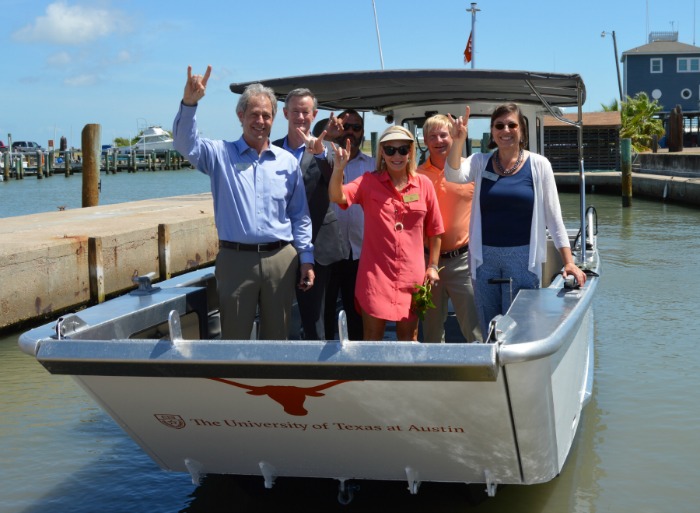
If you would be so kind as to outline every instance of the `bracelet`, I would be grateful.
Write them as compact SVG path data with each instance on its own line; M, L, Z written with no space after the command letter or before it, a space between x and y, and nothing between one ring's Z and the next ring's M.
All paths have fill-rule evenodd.
M437 264L431 264L427 266L429 269L433 269L437 272L439 272L439 268Z

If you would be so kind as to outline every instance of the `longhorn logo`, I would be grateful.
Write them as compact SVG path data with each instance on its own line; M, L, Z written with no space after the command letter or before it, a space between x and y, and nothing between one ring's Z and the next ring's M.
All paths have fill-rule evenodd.
M257 386L248 385L221 378L209 378L223 383L248 390L248 394L256 396L262 396L267 395L273 400L281 405L286 413L297 416L306 416L308 412L303 405L307 397L320 397L326 395L320 391L352 380L337 380L313 387L304 387L275 385Z

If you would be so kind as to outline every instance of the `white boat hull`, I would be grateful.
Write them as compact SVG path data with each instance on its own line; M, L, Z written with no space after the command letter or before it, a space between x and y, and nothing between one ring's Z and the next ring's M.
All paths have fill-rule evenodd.
M391 341L221 341L200 335L208 330L206 299L214 277L207 269L164 282L150 295L126 295L62 320L61 340L50 324L23 334L19 344L53 373L70 374L164 470L190 472L195 483L204 474L260 475L269 487L278 476L348 479L406 480L415 492L422 481L486 483L492 493L498 484L531 484L549 481L562 471L592 386L592 298L598 281L592 278L582 290L566 291L557 283L545 289L522 291L498 326L504 330L501 342L481 344L420 344Z

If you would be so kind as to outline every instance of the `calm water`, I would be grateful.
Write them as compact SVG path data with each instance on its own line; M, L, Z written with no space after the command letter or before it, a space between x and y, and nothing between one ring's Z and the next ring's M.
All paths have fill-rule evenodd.
M272 490L264 490L261 477L253 480L206 479L200 487L192 486L188 475L162 472L68 377L50 375L32 358L21 353L16 344L17 334L0 339L0 509L6 513L155 512L330 511L518 512L635 513L697 512L700 508L697 462L700 458L700 353L696 334L700 329L700 317L696 312L700 247L697 236L700 210L634 199L632 208L622 209L618 197L589 196L589 203L597 206L604 276L596 302L596 379L593 398L584 412L577 439L563 473L551 483L528 487L501 487L495 497L475 506L466 501L465 486L423 484L417 497L408 494L405 483L364 483L352 504L343 508L336 502L337 484L331 481L280 479ZM143 175L154 182L145 185L137 175L107 178L133 191L164 186L175 180L167 171ZM184 174L174 194L206 190L208 183ZM575 219L579 201L573 195L561 197L568 220ZM23 184L0 185L0 192L21 191ZM50 183L63 183L64 177L54 177ZM202 190L184 190L201 184Z
M208 177L198 171L190 169L129 173L121 172L115 175L100 173L101 189L98 204L105 205L147 199L205 192L210 190ZM35 177L26 177L22 180L12 180L0 183L0 218L38 213L55 211L62 207L67 209L80 208L82 204L82 174L76 174L67 178L61 174L39 180Z

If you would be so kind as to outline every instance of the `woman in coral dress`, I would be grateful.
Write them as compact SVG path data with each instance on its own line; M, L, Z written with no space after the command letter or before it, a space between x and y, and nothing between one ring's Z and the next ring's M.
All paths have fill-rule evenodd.
M364 237L355 291L356 302L362 314L365 340L383 340L387 321L395 321L398 340L417 341L418 317L411 309L412 295L418 285L427 284L436 285L439 280L437 263L439 258L440 238L444 228L433 185L425 176L416 173L415 141L411 133L401 126L391 126L380 137L376 171L367 173L343 186L343 170L348 160L349 148L334 147L334 168L329 187L330 199L344 209L355 203L361 205L364 212ZM429 242L429 266L425 266L423 241L426 236Z

